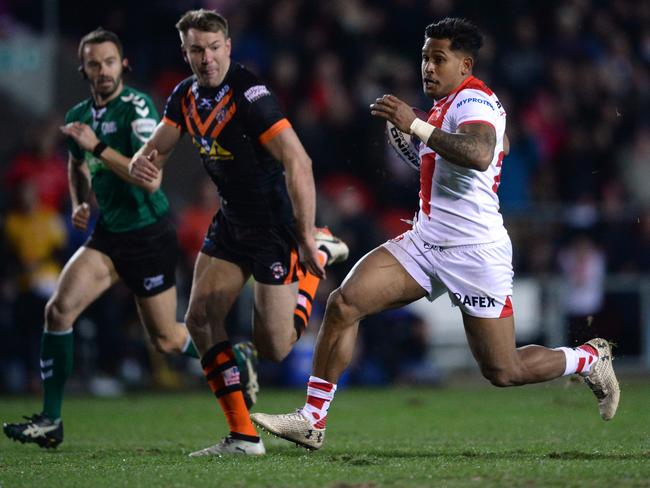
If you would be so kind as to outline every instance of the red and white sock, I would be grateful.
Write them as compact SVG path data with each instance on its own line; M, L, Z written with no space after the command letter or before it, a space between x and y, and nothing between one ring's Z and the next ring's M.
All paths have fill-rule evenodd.
M314 376L310 376L308 384L306 402L301 412L311 423L313 427L320 429L324 429L327 421L327 413L337 387L336 385L320 378Z
M553 350L560 350L565 353L566 362L565 371L562 376L574 374L588 375L592 367L596 362L598 358L598 352L595 348L588 344L584 344L576 348L559 347Z

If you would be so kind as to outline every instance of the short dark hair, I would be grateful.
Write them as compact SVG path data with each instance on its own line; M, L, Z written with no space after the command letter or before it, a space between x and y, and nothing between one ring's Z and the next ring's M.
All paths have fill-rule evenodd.
M451 42L450 48L453 50L461 50L469 54L476 60L479 51L483 44L483 36L475 24L463 18L454 18L448 17L428 25L425 29L425 38L444 39L449 39Z
M199 9L197 10L191 10L183 14L175 26L180 33L184 34L185 36L190 28L194 28L204 32L223 32L227 39L229 35L228 21L221 15L213 10Z
M118 36L113 32L106 30L101 27L99 27L84 36L79 43L78 52L79 59L83 64L83 51L86 44L98 44L106 42L112 42L117 47L120 57L123 58L123 46Z

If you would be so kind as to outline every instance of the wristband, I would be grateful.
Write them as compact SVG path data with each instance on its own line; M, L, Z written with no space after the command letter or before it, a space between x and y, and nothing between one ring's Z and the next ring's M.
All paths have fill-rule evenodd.
M432 125L418 118L415 118L410 127L411 132L421 140L426 145L429 139L436 128Z
M108 147L106 143L99 141L92 151L92 153L95 157L100 158L103 151Z

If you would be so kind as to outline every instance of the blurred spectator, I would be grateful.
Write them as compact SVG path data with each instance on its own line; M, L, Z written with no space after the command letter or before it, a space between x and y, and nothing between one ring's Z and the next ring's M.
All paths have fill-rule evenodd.
M628 145L622 148L618 162L623 182L630 196L634 202L646 208L650 208L650 127L643 127L636 131L632 140Z
M13 316L13 332L6 337L17 343L11 354L22 362L21 368L27 373L27 380L23 384L35 389L39 382L38 377L39 340L43 325L44 308L55 287L56 281L62 266L58 255L65 247L66 239L65 226L60 216L50 208L41 205L36 184L29 180L17 180L14 189L14 202L6 216L3 235L9 256L7 275L17 286L15 296Z
M11 161L5 175L4 181L6 192L23 181L29 180L35 187L40 205L49 209L61 211L67 201L68 195L67 163L59 146L60 138L59 126L64 122L59 116L51 116L26 133L25 147L19 151Z
M564 278L564 309L567 322L569 337L569 344L580 344L596 335L591 327L603 306L606 260L603 252L588 235L581 233L572 238L566 247L560 250L558 258L560 270Z

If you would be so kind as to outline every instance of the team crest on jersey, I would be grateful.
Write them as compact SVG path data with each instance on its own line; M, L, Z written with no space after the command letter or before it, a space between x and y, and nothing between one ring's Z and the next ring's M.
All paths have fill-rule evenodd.
M271 272L274 279L278 280L286 276L287 272L287 271L284 265L280 262L274 262L270 267Z

